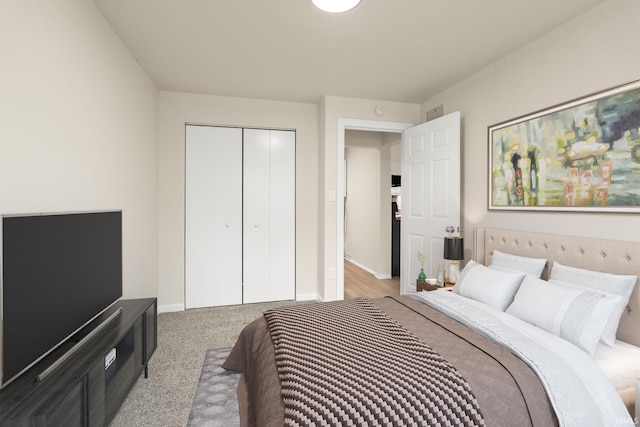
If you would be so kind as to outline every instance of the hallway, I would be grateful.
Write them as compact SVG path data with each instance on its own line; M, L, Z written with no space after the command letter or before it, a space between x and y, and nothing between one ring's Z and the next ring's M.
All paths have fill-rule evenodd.
M399 295L400 282L399 277L381 280L376 278L374 275L362 269L349 261L344 260L344 299L351 299L357 297L362 297L370 299L378 298L390 295Z

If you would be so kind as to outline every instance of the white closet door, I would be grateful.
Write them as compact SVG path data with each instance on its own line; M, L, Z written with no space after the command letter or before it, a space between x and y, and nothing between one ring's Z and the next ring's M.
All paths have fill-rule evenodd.
M185 266L185 307L190 308L238 304L242 304L242 129L200 126L186 126L186 137Z
M244 187L243 192L244 214L243 259L244 303L295 299L295 131L276 131L253 129L244 129Z

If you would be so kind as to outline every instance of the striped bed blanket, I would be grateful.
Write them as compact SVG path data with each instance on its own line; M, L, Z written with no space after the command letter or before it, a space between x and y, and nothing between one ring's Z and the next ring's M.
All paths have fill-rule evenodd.
M478 403L468 383L450 363L369 300L357 298L352 300L278 308L264 313L274 346L276 362L284 405L285 425L297 426L410 425L475 426L485 425Z

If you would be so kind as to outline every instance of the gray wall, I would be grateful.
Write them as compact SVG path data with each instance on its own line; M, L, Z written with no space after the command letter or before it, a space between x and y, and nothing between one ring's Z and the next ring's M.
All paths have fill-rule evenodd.
M123 291L125 298L157 296L158 268L157 190L158 91L92 2L84 0L51 1L13 1L0 3L0 51L3 55L0 72L0 214L37 213L115 209L123 209Z
M488 210L488 151L487 128L495 124L640 78L640 57L637 53L637 18L640 14L640 2L633 0L614 0L606 2L464 80L422 104L421 109L423 118L427 110L444 103L446 112L460 111L462 116L463 154L463 204L465 237L471 240L474 227L484 226L616 239L640 241L639 214L547 213L500 212ZM471 244L465 252L469 260Z

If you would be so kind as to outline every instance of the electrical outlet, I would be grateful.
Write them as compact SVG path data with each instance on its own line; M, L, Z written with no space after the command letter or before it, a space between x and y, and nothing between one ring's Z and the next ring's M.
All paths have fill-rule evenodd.
M336 274L335 273L335 269L333 268L329 268L328 271L328 279L335 279Z

